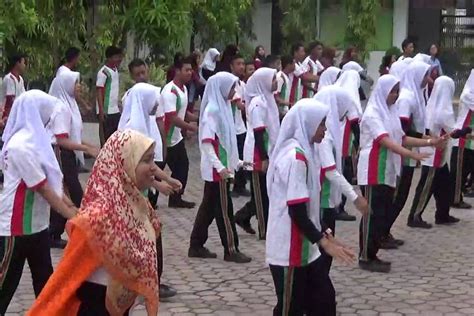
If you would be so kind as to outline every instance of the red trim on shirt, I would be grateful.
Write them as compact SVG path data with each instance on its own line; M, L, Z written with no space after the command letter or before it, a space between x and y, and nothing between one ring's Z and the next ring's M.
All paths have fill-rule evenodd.
M336 165L333 165L328 167L322 168L321 167L321 171L326 172L333 170L337 169L336 168Z
M389 135L388 133L384 133L380 135L373 141L379 143L381 140L382 139L387 136L389 136Z
M387 134L389 133L384 133L380 135L373 141L372 148L369 153L368 170L368 185L373 185L378 184L378 174L379 164L380 146L381 148L380 140L389 135Z
M435 151L433 161L433 167L437 168L442 167L441 165L444 152L444 149L439 148L435 148ZM445 135L447 133L443 130L445 129L442 129L440 135L441 136Z
M264 126L261 127L259 127L252 129L255 131L253 132L263 131L267 128Z
M37 184L29 188L31 190L35 191L39 189L41 187L47 183L47 178L44 179Z
M295 98L296 92L298 85L299 77L293 75L293 79L291 85L289 100L291 104L294 104L295 102Z
M342 155L342 157L346 157L350 156L349 150L350 144L349 145L350 140L351 128L350 122L347 118L346 121L345 127L343 133Z
M182 84L177 83L174 79L173 82L182 92L186 91L184 89L184 85Z
M309 202L310 198L308 197L303 197L305 198L300 198L287 201L287 205L290 206Z
M465 119L463 123L463 128L468 127L469 127L472 119L473 111L470 110L469 109ZM466 143L466 138L464 137L460 137L459 140L459 148L464 148Z
M212 144L216 141L214 139L210 138L206 138L202 140L201 143L208 143Z
M165 135L168 135L170 128L171 130L172 124L172 120L170 119L176 115L176 111L173 111L165 113L164 119L164 123Z
M290 252L289 257L289 266L300 266L301 264L302 258L302 254L303 238L297 225L292 221L291 226Z
M2 119L8 118L9 114L10 114L11 110L15 97L15 95L7 95L5 98L4 110L3 111Z
M306 158L302 153L296 152L296 155L295 156L296 160L299 160L304 162L307 163L307 159Z
M24 209L25 199L27 188L26 184L22 179L19 184L15 193L12 213L11 222L11 234L14 236L23 235L23 221Z
M63 133L55 135L56 138L69 138L69 134L67 133Z
M354 118L350 120L348 119L349 124L350 123L359 122L359 118Z

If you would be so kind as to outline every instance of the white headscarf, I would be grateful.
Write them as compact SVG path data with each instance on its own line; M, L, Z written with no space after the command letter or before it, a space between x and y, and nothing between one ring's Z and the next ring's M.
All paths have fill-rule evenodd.
M276 143L275 149L272 154L267 174L267 187L269 196L271 196L273 188L273 179L275 174L276 168L285 163L282 159L292 148L292 142L295 141L300 145L304 152L308 162L309 187L319 186L319 165L317 157L314 151L314 147L311 140L321 122L329 114L329 106L321 103L311 98L307 98L299 101L290 109L282 121L281 130ZM289 168L283 168L283 170L289 170Z
M330 110L326 121L326 125L328 129L329 135L333 140L336 151L336 163L338 170L341 170L342 160L342 142L343 140L341 119L352 109L353 111L357 112L357 106L354 102L352 97L346 90L341 87L335 86L330 86L317 93L314 97L314 99L324 104L329 106Z
M371 124L371 120L375 120L382 123L387 130L391 139L393 139L397 144L402 144L403 132L399 118L396 112L390 109L387 103L387 98L392 89L400 82L395 76L388 74L380 77L378 80L369 100L361 121L361 126L367 124ZM393 154L392 157L396 170L397 175L400 175L401 157L397 154Z
M38 90L29 90L14 100L13 106L3 133L2 139L4 143L0 157L0 164L3 166L5 162L5 151L10 141L14 135L21 133L24 141L23 147L31 151L45 171L48 183L58 195L62 194L63 186L62 184L63 176L51 144L51 137L48 133L45 127L48 123L61 100L49 95L42 91Z
M411 62L411 57L408 61L408 58L402 60L398 60L391 65L390 67L389 74L393 75L394 76L398 79L400 80L402 79L404 74L408 67L408 66Z
M71 132L69 136L72 141L79 144L82 144L82 131L83 125L82 118L75 96L75 87L80 77L80 73L66 69L62 71L54 78L49 91L49 94L59 99L68 106L67 108L70 112L72 120L71 121ZM83 166L84 164L84 153L81 151L75 151L76 157Z
M474 111L474 69L472 69L470 74L465 84L462 92L460 98L460 102L461 102L467 106L471 111Z
M360 116L363 113L360 100L359 90L360 86L360 82L361 82L359 73L357 71L350 69L352 70L344 70L341 75L336 81L335 85L343 88L350 93L351 97L352 97L354 102L357 106L358 111Z
M455 89L455 85L453 80L446 76L440 76L435 80L432 92L430 97L428 100L426 109L427 115L426 129L433 129L435 125L442 127L447 133L453 130L455 126L455 116L452 102Z
M413 61L417 61L421 62L428 63L430 62L431 56L428 55L423 53L419 53L413 57Z
M275 144L278 136L280 126L279 113L278 107L276 103L272 89L272 82L277 70L265 67L261 67L255 71L251 77L247 81L244 99L247 113L251 112L256 103L251 104L251 101L255 98L261 98L262 102L258 102L264 107L267 117L269 121L268 132L271 144ZM274 149L270 148L270 153Z
M319 79L318 87L318 91L319 91L325 87L332 85L336 82L337 78L341 71L341 69L333 66L331 66L324 70Z
M227 154L229 165L226 167L231 170L236 170L239 161L235 127L233 114L228 96L231 89L238 81L237 77L227 72L219 72L208 79L206 85L200 109L199 143L200 147L203 138L202 129L205 124L216 134L222 147L224 148Z
M128 90L123 102L123 109L118 126L118 130L132 129L141 133L151 138L157 144L161 144L162 142L161 136L156 121L155 114L160 98L160 93L161 89L148 83L136 83L133 87ZM159 161L162 156L162 146L155 145L155 160Z
M210 71L214 71L216 67L216 57L221 54L220 53L216 48L210 48L206 53L202 63L201 62L201 67L202 69L206 69Z
M343 71L350 70L354 70L358 72L364 71L364 68L357 63L358 62L352 61L348 61L350 62L345 63L342 68Z

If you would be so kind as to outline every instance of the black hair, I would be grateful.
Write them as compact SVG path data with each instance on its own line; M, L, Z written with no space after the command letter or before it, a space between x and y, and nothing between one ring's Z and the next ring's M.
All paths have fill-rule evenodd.
M292 56L291 56L286 55L281 57L282 69L285 69L289 64L294 63L294 60Z
M182 69L185 64L189 64L192 65L192 57L190 56L188 56L186 57L176 61L174 65L176 69Z
M173 61L173 65L176 66L177 66L178 62L184 58L184 54L180 52L177 52L174 56Z
M263 67L270 67L271 65L279 60L280 60L280 56L276 55L267 55L265 59L262 64Z
M254 53L254 59L257 58L264 58L265 56L266 55L261 56L260 54L259 56L259 51L262 47L263 50L265 48L261 45L257 45L259 46L256 46Z
M252 60L247 60L245 63L246 67L248 65L254 65L254 61Z
M311 52L312 50L318 46L324 47L323 43L319 41L316 40L316 41L311 42L308 47L308 51Z
M291 51L292 55L294 55L296 51L297 52L302 46L304 49L304 45L300 42L298 43L296 43L292 45Z
M231 59L231 63L237 59L244 59L242 55L240 53L236 53L238 54L233 55Z
M413 44L414 46L414 42L411 38L407 38L403 40L402 45L402 50L404 51L407 46L408 48L409 44Z
M67 49L65 53L65 60L66 62L70 62L74 59L78 57L80 53L80 51L78 48L74 47L71 47Z
M17 63L21 62L22 59L26 59L28 56L25 54L18 54L14 55L9 58L7 67L6 71L7 73L11 71L15 66Z
M437 57L440 53L440 45L434 42L431 44L430 44L427 50L427 54L430 55L431 55L431 52L430 51L432 46L435 46L437 49L437 54L434 56Z
M107 59L113 57L115 55L122 55L123 53L122 49L118 47L114 46L110 46L106 48L105 55Z
M132 69L136 67L145 66L146 66L146 64L143 60L139 58L136 58L132 60L128 65L129 72L132 72Z

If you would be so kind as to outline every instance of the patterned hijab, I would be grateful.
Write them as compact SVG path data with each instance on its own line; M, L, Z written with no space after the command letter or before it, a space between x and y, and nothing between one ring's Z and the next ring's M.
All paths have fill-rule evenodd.
M158 315L158 281L156 251L156 239L160 230L160 224L156 214L146 198L136 185L135 170L144 153L153 145L153 140L136 131L128 130L115 132L104 145L95 163L87 185L79 214L69 222L78 227L86 234L89 246L93 252L97 254L99 260L110 276L106 294L106 308L113 315L122 315L133 303L138 295L144 296L148 315Z

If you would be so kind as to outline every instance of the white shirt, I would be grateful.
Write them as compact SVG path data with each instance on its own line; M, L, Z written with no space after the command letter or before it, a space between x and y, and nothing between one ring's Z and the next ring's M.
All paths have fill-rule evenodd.
M295 68L294 72L289 74L289 79L291 84L290 87L290 100L293 104L295 103L302 98L302 83L301 76L307 72L309 71L309 67L305 64L296 62L295 64Z
M166 139L167 147L172 147L179 143L183 138L181 132L181 128L173 124L170 120L170 115L176 114L180 118L184 120L186 113L187 106L188 102L188 97L186 85L181 88L179 87L172 81L163 87L162 92L162 100L164 109L165 117L165 125Z
M104 88L104 114L115 114L120 112L119 105L119 73L118 69L113 69L109 67L105 65L98 71L96 85L98 87ZM98 110L98 104L97 106L97 112Z
M57 69L56 76L58 76L64 72L67 71L71 71L71 69L64 65L62 65Z
M219 173L221 171L229 165L228 160L228 156L226 151L220 144L219 140L217 136L214 132L210 130L205 122L201 122L202 126L201 125L202 139L202 143L200 147L201 151L201 174L203 181L216 182L221 180Z
M313 244L306 238L303 235L293 223L289 215L289 206L306 202L308 215L309 219L314 223L316 227L320 227L320 223L318 223L320 209L319 198L319 186L309 187L307 175L308 173L306 156L296 141L294 141L295 149L289 151L283 159L283 163L275 171L273 183L275 195L269 196L269 209L268 228L266 238L266 262L271 265L300 267L308 265L317 259L320 255L319 249L317 244ZM288 177L283 178L283 175L287 175L288 171L282 168L290 168Z
M471 111L468 106L461 101L459 104L456 124L456 128L461 129L465 127L471 127L474 131L474 111ZM453 139L453 146L459 147L463 147L467 149L474 150L474 140L470 140L465 138L461 138L457 139Z
M314 61L310 56L307 56L303 63L314 76L318 75L318 73L324 70L324 66L321 64L319 60ZM305 97L313 97L314 93L313 91L308 91L308 93ZM314 88L316 87L316 82L312 82L311 81L310 86Z
M5 104L7 95L8 96L15 96L15 99L16 98L25 92L24 82L22 77L20 75L18 78L11 73L9 73L3 78L2 89L1 97L2 97L0 105L3 107Z
M416 132L424 134L426 132L421 130L417 130L415 124L413 123L415 115L418 115L417 106L414 96L411 92L406 94L403 90L404 94L400 94L400 96L397 100L395 105L399 114L400 119L403 121L408 121L410 125L410 128L416 130ZM402 157L402 161L404 166L417 167L417 161L413 159ZM419 152L419 148L408 148L414 152Z
M243 98L245 91L245 84L243 81L239 80L236 85L235 89L235 93L234 97L232 101L232 110L234 114L234 123L235 121L236 134L239 135L243 134L247 131L242 115L242 110L240 110L234 102L238 102L239 101L244 102Z
M288 76L282 71L277 72L277 83L278 83L276 92L274 93L277 94L282 99L287 102L290 100L290 80ZM281 115L285 115L288 111L289 110L289 106L284 104L278 104L280 113Z

